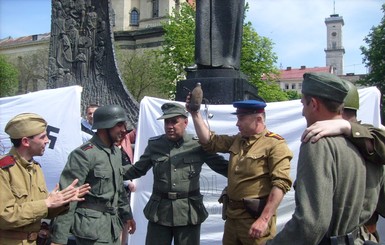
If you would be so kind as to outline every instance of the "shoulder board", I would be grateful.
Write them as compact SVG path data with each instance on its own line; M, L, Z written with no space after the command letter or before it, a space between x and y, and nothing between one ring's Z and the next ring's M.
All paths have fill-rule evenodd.
M0 168L3 168L1 169L13 166L15 164L15 160L14 160L13 156L10 156L8 155L0 159Z
M273 132L269 132L265 134L265 137L270 137L275 138L279 140L284 140L284 138L278 134L272 133Z
M161 135L157 135L159 136L154 136L150 138L149 137L149 141L151 141L159 139L163 136Z
M80 147L83 151L86 151L93 148L94 145L91 143L87 143L83 145Z

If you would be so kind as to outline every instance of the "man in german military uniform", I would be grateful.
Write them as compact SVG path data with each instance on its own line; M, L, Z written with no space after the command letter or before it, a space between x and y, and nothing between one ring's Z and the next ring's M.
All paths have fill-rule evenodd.
M188 122L188 114L182 105L175 103L164 103L161 108L164 114L159 119L164 119L164 126L165 134L153 137L149 139L148 144L143 154L135 164L124 166L127 170L125 174L125 179L133 179L145 175L152 167L154 175L153 191L149 201L144 209L145 217L149 220L148 224L146 240L147 245L161 244L164 245L171 244L173 239L175 244L183 244L196 245L200 244L200 233L201 223L209 216L203 204L203 197L200 192L200 184L199 179L203 164L205 163L217 173L227 176L227 162L221 155L205 153L199 144L197 138L186 133L186 129Z
M36 156L42 156L49 141L46 133L47 122L39 115L32 113L22 113L12 118L7 124L4 131L9 135L13 146L8 154L0 157L0 245L35 244L38 237L42 219L46 218L50 219L68 209L68 203L74 201L82 201L81 196L88 192L89 186L86 184L78 188L75 187L78 181L69 182L69 186L61 191L58 191L58 186L50 193L48 193L43 173L40 165L32 158Z
M189 97L186 106L192 116L196 132L205 151L230 153L227 193L228 203L223 239L223 244L228 245L256 245L273 237L276 232L276 210L285 193L290 190L292 182L290 176L290 161L293 156L284 139L277 134L271 132L266 128L265 119L265 110L266 104L264 99L239 101L232 103L236 110L237 121L236 125L240 132L235 135L218 135L210 131L198 111L190 111L189 106Z
M375 210L380 196L380 189L384 182L384 165L367 163L360 153L348 139L342 136L333 137L324 137L313 143L302 143L300 148L295 189L296 208L292 217L286 224L282 231L272 240L267 242L268 245L304 244L309 245L315 244L326 245L334 244L343 245L363 244L367 237L367 231L361 228L369 219ZM343 103L349 89L347 84L337 76L327 73L305 73L302 85L302 94L303 114L309 126L319 121L343 119L341 113L343 107Z
M307 142L310 138L312 142L316 142L319 138L327 136L333 136L343 134L353 143L368 162L369 167L373 164L385 164L385 151L383 147L385 147L385 131L368 124L361 124L357 118L357 112L359 109L359 94L356 86L350 82L345 80L345 82L349 88L348 93L344 101L344 106L342 114L343 119L335 120L326 120L317 122L306 129L303 135L303 141ZM368 235L368 239L379 242L379 235L376 228L376 224L380 215L385 218L385 201L379 201L376 211L365 225L366 229L372 235ZM370 196L375 196L378 194L371 191L379 191L376 189L368 189L365 194L371 199ZM377 177L373 178L369 178L367 183L371 186L376 186ZM380 200L384 200L385 196L385 183L382 183L381 196ZM376 203L369 203L365 206L371 206L376 205ZM380 162L376 160L380 158ZM369 208L371 211L373 208Z
M124 109L116 105L109 105L100 107L95 111L94 116L93 129L97 129L96 134L87 142L70 153L67 163L64 168L60 178L60 186L64 186L73 178L79 179L79 183L89 183L91 187L90 191L85 197L84 202L71 205L68 213L56 219L53 226L53 233L52 238L53 244L67 244L67 240L71 232L75 237L77 244L85 245L90 244L99 244L120 245L120 237L123 223L127 224L130 234L134 233L136 226L127 197L123 182L122 158L121 151L114 143L119 141L123 134L125 133L127 117Z

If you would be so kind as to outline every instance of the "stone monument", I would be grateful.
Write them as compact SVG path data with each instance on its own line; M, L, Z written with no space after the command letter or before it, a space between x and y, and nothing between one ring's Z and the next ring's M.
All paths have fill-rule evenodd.
M52 0L51 34L49 56L49 71L48 88L55 88L74 85L79 85L83 87L82 96L82 109L88 104L97 102L102 105L111 104L116 104L120 105L127 110L129 120L136 125L139 111L139 105L127 89L122 80L116 64L113 45L113 34L111 26L112 21L111 16L113 11L109 0Z
M208 100L210 104L230 104L234 101L240 100L257 98L258 89L253 85L248 82L246 77L239 71L240 67L240 59L243 28L244 10L245 3L244 0L196 0L196 22L195 45L195 65L186 68L187 74L187 80L177 81L176 100L184 101L189 91L193 89L196 83L200 82L204 93L204 97Z

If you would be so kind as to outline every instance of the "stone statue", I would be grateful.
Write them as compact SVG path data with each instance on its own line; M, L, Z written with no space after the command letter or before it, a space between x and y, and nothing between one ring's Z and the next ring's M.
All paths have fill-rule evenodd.
M244 0L196 0L196 23L195 46L195 60L196 64L194 68L202 69L213 68L227 68L239 70L240 64L241 43L243 30L244 8L245 3Z
M110 0L52 0L52 11L49 66L49 78L47 88L54 88L75 85L79 85L83 87L82 94L82 108L95 101L99 101L102 105L113 104L117 104L126 109L131 124L136 124L139 111L139 105L127 89L120 76L114 55L113 44L113 36L111 26L111 7Z

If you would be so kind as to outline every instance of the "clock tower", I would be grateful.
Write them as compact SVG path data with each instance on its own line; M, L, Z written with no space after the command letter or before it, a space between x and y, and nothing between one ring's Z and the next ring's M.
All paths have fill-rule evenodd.
M345 52L342 43L342 27L344 24L344 19L337 14L333 14L329 16L331 17L325 18L325 22L327 29L327 48L325 49L326 57L326 66L332 66L334 74L339 75L343 75L343 56Z

